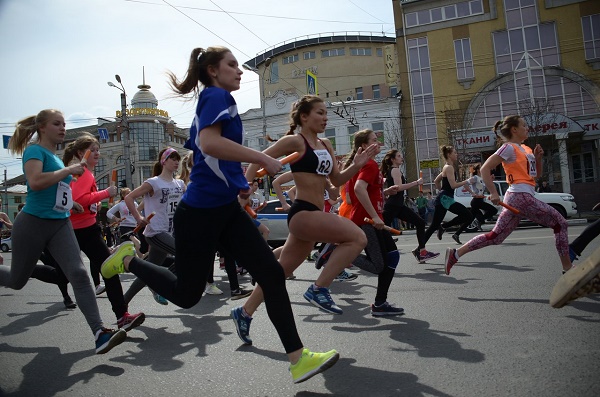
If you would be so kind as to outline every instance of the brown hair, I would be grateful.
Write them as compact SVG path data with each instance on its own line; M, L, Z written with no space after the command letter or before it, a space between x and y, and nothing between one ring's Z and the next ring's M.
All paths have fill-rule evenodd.
M68 144L64 151L63 158L63 162L67 167L75 157L80 160L78 153L81 151L84 151L94 144L99 144L98 140L89 132L82 132L80 136L74 141Z
M30 116L22 119L17 122L15 130L9 142L8 147L11 154L22 155L29 142L31 141L34 134L38 132L39 128L44 126L52 115L58 114L62 115L61 111L54 109L46 109L41 111L35 116ZM33 142L37 143L40 141L40 137L38 133L37 139Z
M162 156L165 151L172 148L168 147L165 147L167 148L162 149L159 153L157 162L154 164L153 169L153 177L161 174L163 169L163 165L161 163ZM167 159L176 158L177 160L181 160L181 157L179 153L175 150L167 157Z
M443 145L441 146L440 147L440 151L445 160L447 160L448 156L456 149L452 146L450 145Z
M182 81L178 80L175 74L169 71L167 74L169 80L169 84L174 92L181 95L184 95L194 91L194 97L198 97L200 90L198 84L199 81L204 87L212 86L212 79L208 72L208 66L217 67L219 63L225 56L225 54L231 52L228 48L220 46L213 46L206 49L200 48L195 48L191 53L189 61L188 69Z
M501 120L497 121L492 129L494 133L499 141L504 141L503 137L509 140L512 136L511 127L519 127L519 121L521 117L517 115L510 115ZM498 128L502 136L498 135Z
M183 180L186 184L189 182L192 166L193 168L193 153L194 152L190 151L182 158L181 167L181 172L179 176L179 179Z
M305 95L298 101L293 104L290 116L290 129L285 135L293 135L296 128L301 125L301 115L305 114L309 114L313 107L315 103L323 103L324 101L320 97L312 95Z
M350 166L357 152L358 148L362 147L362 144L368 143L368 138L371 133L373 133L373 130L367 129L359 131L354 134L353 148L352 152L348 155L344 164L344 169Z
M396 149L390 149L385 155L381 163L380 169L383 176L387 177L388 172L393 168L393 160L396 156L399 151Z

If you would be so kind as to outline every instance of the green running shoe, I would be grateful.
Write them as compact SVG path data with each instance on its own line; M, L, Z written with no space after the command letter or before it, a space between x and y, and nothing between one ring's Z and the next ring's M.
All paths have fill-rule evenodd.
M335 349L324 353L318 353L312 352L305 347L300 358L296 364L290 365L289 369L292 375L293 381L295 383L300 383L305 381L317 374L323 372L333 366L339 360L339 354Z
M114 252L105 260L101 266L101 273L103 277L107 279L111 278L115 275L125 273L124 265L122 260L127 256L135 256L135 248L133 242L124 242L116 248Z

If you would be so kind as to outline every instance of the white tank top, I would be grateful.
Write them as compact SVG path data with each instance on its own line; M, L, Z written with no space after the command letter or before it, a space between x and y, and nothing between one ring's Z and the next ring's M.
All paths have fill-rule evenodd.
M153 190L153 195L146 194L144 197L144 213L147 218L152 212L156 213L145 228L144 235L150 237L160 233L167 233L171 234L173 231L173 217L176 209L183 195L185 185L183 181L178 179L174 179L167 181L157 176L144 181L151 185Z

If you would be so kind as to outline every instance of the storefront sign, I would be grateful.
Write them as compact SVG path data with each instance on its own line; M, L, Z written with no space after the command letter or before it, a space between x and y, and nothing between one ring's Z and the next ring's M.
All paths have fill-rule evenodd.
M419 162L420 166L420 169L426 169L435 168L439 168L439 159L434 159L432 160L424 160Z
M168 112L163 110L150 108L130 108L132 109L127 109L126 114L128 116L139 116L143 115L160 116L167 118L169 117ZM121 111L117 110L116 113L116 117L119 118L121 117Z

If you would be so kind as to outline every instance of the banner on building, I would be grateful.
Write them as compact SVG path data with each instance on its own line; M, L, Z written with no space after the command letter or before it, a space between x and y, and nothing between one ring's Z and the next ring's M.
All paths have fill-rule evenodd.
M318 95L317 76L307 69L306 71L306 72L307 94L312 95Z
M383 47L383 57L385 68L386 85L391 86L397 85L398 76L397 57L395 53L395 45L388 45Z

